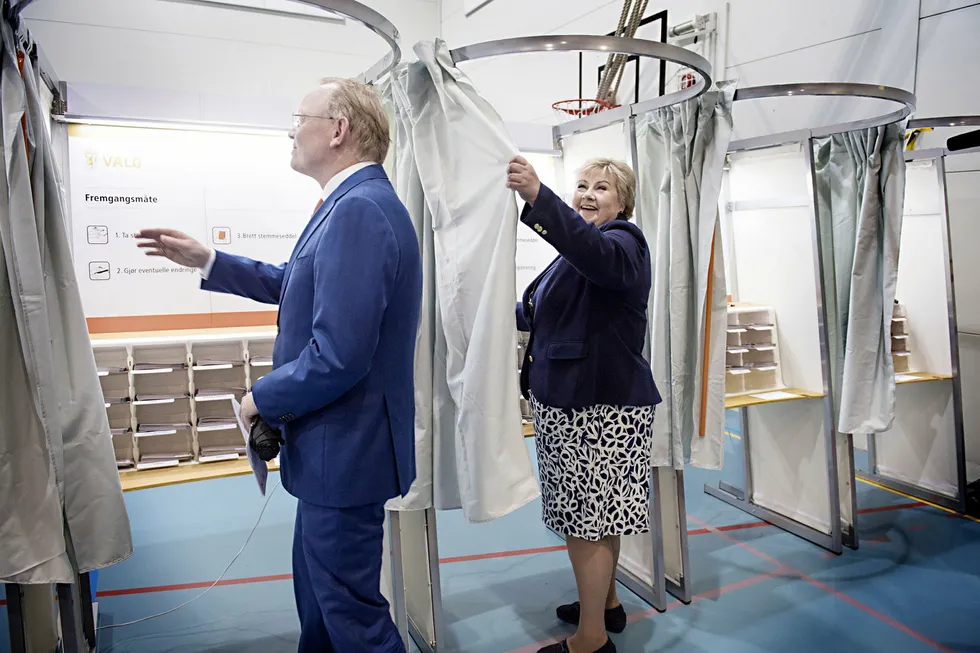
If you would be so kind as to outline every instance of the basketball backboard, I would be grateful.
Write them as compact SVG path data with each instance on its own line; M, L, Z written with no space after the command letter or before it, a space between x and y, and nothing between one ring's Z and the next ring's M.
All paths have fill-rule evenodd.
M634 56L627 59L617 94L617 102L621 104L634 103L656 98L665 94L666 66L665 62L648 58L640 59ZM585 52L580 56L578 97L587 98L595 98L602 75L608 60L608 54ZM648 10L636 33L634 38L663 42L667 41L668 11ZM614 32L610 31L608 35L613 36Z

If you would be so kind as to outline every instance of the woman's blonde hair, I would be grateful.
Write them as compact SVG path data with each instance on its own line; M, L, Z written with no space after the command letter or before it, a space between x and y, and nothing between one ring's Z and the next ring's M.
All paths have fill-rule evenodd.
M596 158L586 162L578 172L582 176L593 173L606 174L610 175L615 186L620 199L624 205L623 213L626 219L631 218L635 209L636 195L636 177L630 166L622 161L606 158Z

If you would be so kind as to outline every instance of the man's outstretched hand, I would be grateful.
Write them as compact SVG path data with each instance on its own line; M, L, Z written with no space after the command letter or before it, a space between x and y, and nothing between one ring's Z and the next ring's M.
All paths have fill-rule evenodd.
M144 229L134 236L140 240L138 247L145 250L146 255L164 257L175 263L187 267L202 268L208 263L210 256L210 249L206 246L193 238L179 231L168 229Z

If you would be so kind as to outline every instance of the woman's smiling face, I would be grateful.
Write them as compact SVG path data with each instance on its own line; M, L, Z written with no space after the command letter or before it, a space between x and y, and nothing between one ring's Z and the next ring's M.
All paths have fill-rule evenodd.
M604 171L590 171L582 174L577 184L573 200L573 209L581 215L586 221L599 226L616 219L619 214L626 209L619 196L616 186Z

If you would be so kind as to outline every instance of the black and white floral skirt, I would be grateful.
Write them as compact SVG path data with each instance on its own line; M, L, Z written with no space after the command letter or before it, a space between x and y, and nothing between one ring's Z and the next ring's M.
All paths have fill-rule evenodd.
M610 536L641 534L649 531L651 443L655 406L632 407L601 405L573 410L545 406L531 396L542 499L542 510L544 525L561 534L594 541Z

